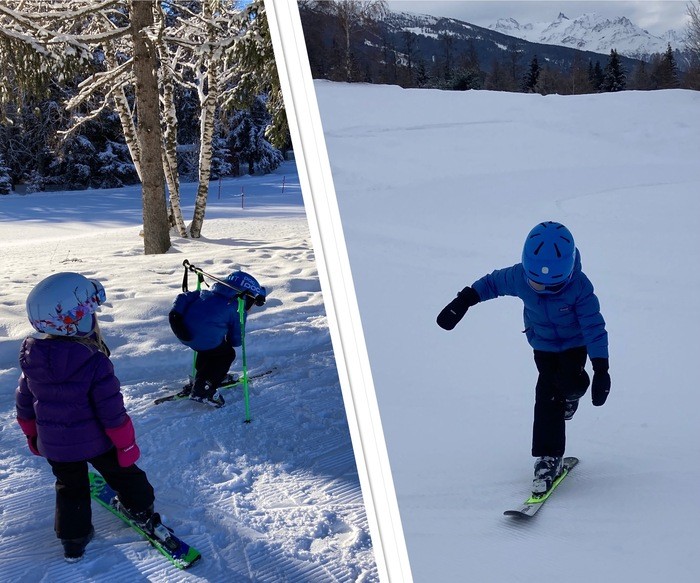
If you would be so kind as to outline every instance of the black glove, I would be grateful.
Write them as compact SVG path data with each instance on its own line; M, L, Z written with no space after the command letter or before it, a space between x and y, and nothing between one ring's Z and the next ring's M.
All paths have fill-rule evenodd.
M592 358L591 361L594 373L592 383L592 402L594 406L601 406L605 403L610 391L611 381L608 371L609 365L607 358Z
M467 286L457 294L457 297L448 304L440 313L437 318L437 324L442 328L446 330L452 330L463 317L466 313L469 307L479 303L480 299L476 291L472 288Z
M169 314L169 321L171 328L173 332L179 340L184 341L188 341L192 340L192 335L185 324L183 316L179 313L173 310Z

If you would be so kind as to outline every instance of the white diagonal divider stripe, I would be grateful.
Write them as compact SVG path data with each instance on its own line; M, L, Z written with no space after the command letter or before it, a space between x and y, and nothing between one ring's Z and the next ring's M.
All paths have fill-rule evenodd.
M297 5L290 0L265 0L268 18L303 196L315 253L344 402L369 524L373 547L381 581L393 583L411 582L412 578L370 367L334 188Z

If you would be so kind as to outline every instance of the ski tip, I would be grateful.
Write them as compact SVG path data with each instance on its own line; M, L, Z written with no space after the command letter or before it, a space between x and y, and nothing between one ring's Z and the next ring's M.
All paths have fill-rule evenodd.
M503 515L516 518L517 519L528 519L533 517L539 508L538 504L531 505L527 505L522 508L518 509L511 509L503 511Z
M569 469L573 468L575 466L579 463L579 459L575 457L570 456L563 458L563 463L566 468Z

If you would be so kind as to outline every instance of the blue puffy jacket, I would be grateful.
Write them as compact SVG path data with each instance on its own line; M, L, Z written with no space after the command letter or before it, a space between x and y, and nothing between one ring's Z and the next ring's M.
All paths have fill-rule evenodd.
M600 305L590 281L582 271L579 251L577 250L573 274L571 280L560 292L553 294L536 293L527 282L522 264L494 271L473 283L472 287L477 293L482 302L500 296L517 296L523 301L525 332L529 343L534 349L551 352L560 352L574 347L586 346L590 358L608 358L608 339L604 320L600 312Z
M172 311L182 314L184 325L189 333L189 339L181 340L185 345L197 351L210 350L219 346L225 340L234 347L241 346L242 341L240 320L236 291L226 286L217 283L209 290L193 291L179 294L175 300ZM244 310L244 322L246 316Z

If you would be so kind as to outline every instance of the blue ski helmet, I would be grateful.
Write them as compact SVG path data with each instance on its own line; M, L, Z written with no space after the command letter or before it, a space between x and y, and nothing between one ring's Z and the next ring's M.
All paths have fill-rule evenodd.
M522 262L525 272L525 276L536 291L545 291L545 286L556 286L561 290L560 284L566 284L573 273L576 251L574 239L568 228L557 222L550 221L540 223L531 230L525 242L522 255ZM548 291L558 291L556 288Z
M44 279L33 288L26 300L26 307L29 320L34 329L38 332L62 336L86 336L92 333L95 328L95 318L94 313L101 304L107 300L104 288L98 281L89 279L80 274L71 272L60 272L52 275Z
M246 297L254 299L254 303L259 306L264 305L267 293L265 287L261 286L257 280L251 275L242 271L237 271L230 274L225 280L227 286L222 283L215 283L212 287L212 291L224 295L231 295L226 290L233 288L234 292L242 292L246 294ZM248 304L246 307L249 308Z

